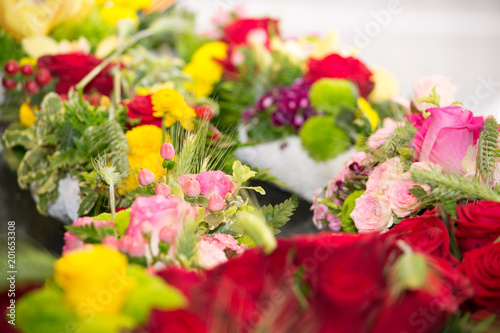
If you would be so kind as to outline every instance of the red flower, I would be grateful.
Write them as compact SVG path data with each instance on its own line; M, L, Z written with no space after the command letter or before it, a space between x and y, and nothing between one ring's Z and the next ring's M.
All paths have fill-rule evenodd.
M206 324L201 321L198 317L186 310L166 311L162 311L154 309L151 314L146 327L146 332L153 333L177 333L194 332L199 333L208 332Z
M485 246L500 237L500 203L498 202L482 200L476 203L458 206L457 208L456 231L455 233L459 247L462 252L466 252L478 248Z
M137 125L155 125L161 128L161 123L162 119L153 116L153 107L151 99L151 95L147 95L143 96L137 94L132 101L125 103L128 110L127 116L131 119L140 119L140 123Z
M432 271L428 274L426 284L422 290L411 291L407 291L397 299L387 298L385 305L376 322L373 328L370 332L375 333L395 332L418 333L424 332L428 333L440 331L444 325L449 315L457 312L460 305L463 301L472 296L473 289L468 279L458 271L445 259L433 257L427 257L427 261L430 266Z
M269 47L269 39L271 32L279 36L278 24L278 20L268 18L258 19L253 19L250 18L246 19L238 19L232 22L222 29L224 34L221 40L227 43L231 46L235 46L247 43L247 37L250 32L255 29L262 29L266 31L267 37L266 45Z
M477 306L486 310L500 313L500 241L465 253L461 270L470 280L476 292L472 302Z
M190 298L192 290L204 280L204 275L200 273L193 271L189 271L185 269L179 267L171 266L167 266L166 268L156 273L156 275L160 276L166 283L178 289L183 292L186 297Z
M77 52L78 53L72 53L49 56L44 56L38 59L38 68L44 68L48 70L53 77L57 77L59 80L55 87L57 93L61 95L68 93L69 89L78 83L94 68L100 64L102 60L95 57L95 56ZM89 93L96 91L106 96L110 96L113 89L113 79L109 72L111 65L109 65L85 87L84 92Z
M307 64L308 70L304 77L308 83L312 83L322 78L340 78L350 80L357 84L361 96L366 98L373 89L374 87L374 82L370 81L372 74L370 70L358 59L351 57L345 58L337 54L331 54L322 59L318 59L310 58Z
M450 240L447 228L442 220L437 215L436 211L426 212L423 216L421 216L405 219L398 224L384 235L387 236L393 236L397 239L403 240L414 248L431 255L453 261L457 261L450 252Z

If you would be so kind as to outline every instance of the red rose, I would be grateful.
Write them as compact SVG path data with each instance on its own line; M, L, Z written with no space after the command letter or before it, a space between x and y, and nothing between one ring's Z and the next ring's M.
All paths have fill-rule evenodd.
M442 220L438 217L436 212L432 211L421 216L405 219L398 224L386 233L383 235L391 237L393 236L397 239L403 240L414 248L431 255L452 261L456 261L450 251L450 240L447 228Z
M382 311L379 315L371 333L399 332L414 333L423 333L440 332L446 321L449 315L457 312L460 304L473 295L473 289L468 279L451 265L447 260L428 256L427 261L431 268L431 271L427 277L427 281L424 287L425 289L413 291L406 291L397 299L387 298L385 305Z
M258 19L253 19L250 18L246 19L238 19L232 22L222 29L224 34L221 40L227 43L231 46L235 46L243 44L246 44L249 32L255 29L261 29L265 30L267 34L267 39L266 44L269 48L269 39L271 32L279 36L278 24L278 20L268 18Z
M361 96L366 98L373 89L374 87L374 82L370 81L372 74L370 70L358 59L351 57L345 58L337 54L331 54L322 59L318 59L310 58L307 64L308 70L304 77L308 83L312 83L322 78L340 78L350 80L357 84Z
M78 83L93 69L103 61L95 56L77 52L78 53L72 53L49 56L44 56L38 59L38 68L44 68L48 70L53 77L57 77L59 80L55 87L57 93L61 95L68 93L69 89ZM96 91L103 95L110 96L113 89L113 79L109 72L111 65L108 65L85 87L84 92L89 93Z
M500 313L500 241L468 252L464 254L463 262L461 266L461 270L470 280L476 292L472 302L477 306L486 310Z
M292 238L297 247L297 263L305 269L305 280L310 288L310 299L312 311L323 321L323 332L367 332L378 314L388 294L389 289L386 283L384 272L390 252L393 247L393 242L379 235L357 234L320 234L322 235L301 236Z
M131 119L141 119L139 125L155 125L161 128L161 123L162 119L153 116L153 107L151 99L151 95L142 96L137 94L132 101L125 103L128 110L127 116Z
M155 309L151 313L149 320L146 327L146 332L153 333L177 333L194 332L199 333L208 332L207 325L196 316L190 312L185 310L167 311L162 311Z
M500 203L498 202L482 200L476 203L458 206L457 209L456 229L455 233L459 247L462 252L466 252L485 246L500 237Z
M201 272L189 271L183 268L178 267L174 266L167 266L167 267L156 273L156 275L160 276L166 283L178 289L183 292L186 297L190 298L192 290L204 280L204 274Z

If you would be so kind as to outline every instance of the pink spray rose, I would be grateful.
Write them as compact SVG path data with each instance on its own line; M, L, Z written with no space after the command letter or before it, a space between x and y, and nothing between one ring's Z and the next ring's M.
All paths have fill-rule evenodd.
M388 192L389 202L390 207L397 217L401 218L409 216L413 212L418 211L422 206L420 201L408 191L416 185L418 185L428 192L430 191L430 187L427 185L422 185L415 183L410 180L397 180L391 184ZM404 173L407 179L411 177L409 173Z
M205 234L202 239L211 243L215 246L224 251L227 250L231 251L235 255L242 254L245 249L245 244L239 245L237 240L232 236L228 234L214 234L213 238Z
M431 114L426 119L414 138L415 152L416 160L421 161L429 161L436 164L442 165L445 173L457 172L462 173L462 162L467 152L468 148L476 143L483 126L484 119L481 117L474 117L472 112L460 106L451 106L443 108L435 108L427 109Z
M371 232L378 232L386 230L393 224L393 218L391 209L389 205L389 200L385 197L373 191L366 192L355 201L355 207L350 216L353 220L356 227L360 233Z
M454 101L454 94L457 88L456 86L452 85L450 80L448 77L437 75L433 76L428 76L418 79L414 87L414 98L412 101L415 106L418 110L423 111L429 108L435 107L434 105L427 103L422 103L418 104L418 98L425 97L429 96L434 87L436 92L440 97L440 106L445 107L451 105Z
M234 185L230 178L224 172L220 171L205 171L196 175L196 179L199 183L201 187L201 193L208 198L214 194L220 195L224 199L227 193L232 193L234 189Z
M381 195L385 194L391 186L392 182L402 178L403 172L403 165L398 157L394 157L385 161L381 164L374 168L367 181L366 186L366 192L374 191Z
M206 269L212 268L227 261L227 257L223 249L214 242L209 241L202 238L198 243L198 255L200 266Z
M84 247L84 242L74 234L68 231L64 235L65 244L63 247L63 254L69 251L75 250ZM103 221L95 221L90 217L79 217L73 224L73 226L81 226L93 224L96 228L107 225L114 225L113 222Z
M397 122L392 119L388 117L383 120L383 127L377 130L369 137L367 141L369 148L373 149L378 148L383 145L383 144L391 135L397 128L403 126L403 122Z

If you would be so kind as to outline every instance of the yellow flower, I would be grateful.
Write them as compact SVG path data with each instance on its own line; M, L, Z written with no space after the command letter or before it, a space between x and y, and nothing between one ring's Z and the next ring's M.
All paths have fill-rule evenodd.
M35 124L37 119L32 108L30 106L30 102L29 100L27 101L21 105L19 112L19 119L21 124L26 127L30 127L34 124Z
M126 273L127 265L127 260L126 256L115 250L102 245L95 245L86 247L68 253L56 262L54 276L55 282L64 290L64 299L67 304L82 313L91 311L95 314L114 314L120 311L128 291L133 287L134 281L127 277Z
M154 125L140 125L126 132L126 135L129 146L128 159L131 170L131 174L127 177L125 187L129 191L139 186L137 175L141 168L144 168L148 169L154 173L156 177L160 177L163 171L162 164L162 159L160 154L160 150L162 143L162 133L161 129ZM168 137L166 141L170 141Z
M193 92L198 97L204 97L210 94L213 90L213 86L220 81L224 68L221 64L214 59L222 60L226 58L227 54L227 44L219 41L205 43L194 53L191 62L186 65L183 71L192 77L193 82L187 84L187 89Z
M370 69L373 74L372 79L375 84L374 88L368 97L370 101L375 102L381 102L389 100L393 95L398 95L399 91L398 87L398 83L395 77L390 73L384 69L375 67Z
M131 20L135 24L137 24L139 19L135 10L127 7L114 6L110 7L101 7L99 12L103 20L107 25L112 26L116 25L118 21L123 19L127 19Z
M174 89L164 88L166 89L161 89L151 95L151 99L153 106L153 116L159 118L163 118L164 120L165 127L170 127L178 120L183 128L192 130L193 128L192 118L196 116L195 112L187 103L182 95Z
M381 122L378 114L371 106L368 101L362 97L359 97L357 102L359 110L369 119L372 131L376 129L378 124Z
M162 89L174 89L175 84L171 81L167 81L169 82L159 83L161 84L156 84L150 87L141 87L137 88L136 93L137 95L141 95L143 96L151 94L156 92Z

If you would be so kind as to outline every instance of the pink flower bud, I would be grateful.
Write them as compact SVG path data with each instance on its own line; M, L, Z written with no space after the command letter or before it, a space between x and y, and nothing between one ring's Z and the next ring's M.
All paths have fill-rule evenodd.
M141 237L132 238L132 239L131 243L128 249L128 253L131 257L140 258L138 257L143 257L145 253L145 246L144 241Z
M216 194L212 194L214 195L211 195L208 201L208 209L211 211L220 211L224 208L225 202L224 204L224 200L220 195Z
M171 194L171 190L169 186L166 184L162 183L158 183L155 187L155 195L169 196Z
M104 245L112 248L117 249L119 248L119 242L117 238L113 236L106 236L103 240L102 244Z
M123 236L119 242L119 250L124 253L127 253L129 248L132 241L132 240L131 236L127 235Z
M139 183L143 186L147 186L151 184L155 181L155 177L154 173L147 169L144 169L144 168L140 170L138 174L138 179Z
M190 179L184 184L183 189L184 194L188 197L196 197L200 195L201 189L200 185L198 181L194 179Z
M159 238L161 242L170 243L175 240L176 232L176 231L174 227L169 225L166 226L165 226L161 229L159 234Z
M141 225L141 230L143 235L149 235L151 234L153 230L153 226L152 226L151 222L147 221L143 221Z
M172 144L167 142L165 143L163 143L160 150L160 154L163 159L168 160L172 160L175 156L175 150Z
M180 202L181 200L178 196L174 194L171 194L167 196L167 199L170 200L176 200L176 202Z

